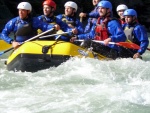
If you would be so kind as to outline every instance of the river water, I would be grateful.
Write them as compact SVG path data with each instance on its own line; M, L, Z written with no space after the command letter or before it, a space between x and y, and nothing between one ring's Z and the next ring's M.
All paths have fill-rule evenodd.
M25 72L17 72L7 71L3 61L8 57L9 53L5 54L0 57L0 113L150 113L150 51L146 51L146 52L143 56L143 60L137 59L135 60L130 58L126 59L120 59L109 61L100 61L95 59L85 58L72 58L66 62L57 67L52 67L35 73Z

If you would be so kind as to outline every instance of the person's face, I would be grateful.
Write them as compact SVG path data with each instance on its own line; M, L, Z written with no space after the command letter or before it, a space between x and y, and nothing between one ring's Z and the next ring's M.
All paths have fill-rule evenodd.
M20 9L18 10L19 12L19 16L21 19L25 19L28 15L29 11L24 9Z
M51 7L47 6L49 5L44 5L43 8L43 12L45 16L48 16L49 15L51 11Z
M134 17L132 16L125 16L125 22L128 24L132 23Z
M92 2L95 7L99 2L101 0L93 0Z
M121 19L124 18L123 14L125 10L120 10L119 9L118 14Z
M73 8L68 6L66 6L65 9L65 15L67 16L71 16L73 13Z
M106 15L107 11L107 9L102 7L100 7L98 8L99 14L101 17L102 17Z

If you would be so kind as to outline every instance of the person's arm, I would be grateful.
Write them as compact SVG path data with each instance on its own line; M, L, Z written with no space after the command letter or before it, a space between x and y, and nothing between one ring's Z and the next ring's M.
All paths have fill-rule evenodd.
M82 23L78 19L76 19L75 27L74 25L72 29L70 29L71 27L68 26L68 23L67 26L65 25L66 23L62 21L62 15L58 15L56 18L57 18L57 20L59 20L59 22L60 24L59 25L60 25L63 31L70 31L70 30L73 30L73 31L78 31L74 34L77 35L83 33L83 26ZM73 21L74 22L74 21ZM60 22L61 22L61 23ZM65 24L64 23L65 23ZM73 29L74 29L74 30ZM76 30L75 30L76 29Z
M57 17L56 18L56 23L61 27L59 28L65 32L70 31L68 30L72 30L72 28L70 28L67 24Z
M94 39L95 33L95 24L93 24L90 32L89 33L81 34L77 35L77 39L81 40L84 39Z
M95 18L89 18L88 21L87 25L85 26L84 33L86 33L90 32L92 27L93 23L96 24L97 23L97 19Z
M31 24L33 24L33 28L37 29L41 29L43 31L49 30L50 29L55 28L55 25L51 24L49 24L45 22L40 21L38 18L34 17L33 19L33 23Z
M100 16L98 12L98 7L96 6L93 11L92 11L89 13L84 13L82 12L78 15L82 18L84 17L91 18L98 18Z
M13 40L10 36L9 38L9 34L12 32L13 32L17 31L15 29L15 23L17 19L15 18L11 20L7 23L2 31L1 36L1 38L5 41L10 44L12 44Z
M75 28L76 28L78 32L77 35L82 34L84 30L83 27L82 23L77 19L76 21L76 25Z
M40 21L43 21L42 16L43 15L41 15L37 17Z
M149 44L149 42L148 38L147 33L144 27L140 25L138 25L138 26L134 28L134 32L135 38L137 38L140 44L140 48L141 47L138 51L138 52L141 56L146 50Z
M61 20L62 20L63 16L63 14L60 14L55 17Z
M108 29L110 36L108 37L112 39L110 40L113 42L122 42L126 41L126 37L121 25L120 24L117 20L113 20L109 22L108 23Z
M90 12L92 13L87 13L87 17L94 18L98 18L100 16L98 12Z

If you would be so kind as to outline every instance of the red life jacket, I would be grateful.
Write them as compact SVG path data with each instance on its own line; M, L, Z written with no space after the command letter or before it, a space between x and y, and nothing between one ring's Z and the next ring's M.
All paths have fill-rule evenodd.
M124 24L125 24L125 19L119 19L119 21L121 25Z
M107 28L107 24L110 19L109 17L105 18L101 24L100 25L100 21L101 17L99 17L97 21L97 24L95 28L95 32L96 34L94 39L97 40L103 41L104 40L108 38L109 37L109 33Z

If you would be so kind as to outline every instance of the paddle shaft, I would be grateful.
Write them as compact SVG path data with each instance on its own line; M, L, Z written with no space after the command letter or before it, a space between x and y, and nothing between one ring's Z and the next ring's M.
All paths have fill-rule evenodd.
M68 31L70 32L65 32L57 34L48 35L39 37L40 39L45 38L51 37L59 35L63 35L71 33L73 31Z
M62 35L58 35L55 40L58 40L61 36Z
M21 45L25 43L26 42L28 42L37 38L41 36L54 30L54 28L48 30L44 32L42 32L42 33L35 36L21 43ZM4 51L0 52L0 56L4 54L5 53L9 52L11 50L15 48L12 47Z
M93 42L104 43L104 41L92 40ZM115 42L109 42L109 44L115 44ZM81 42L85 40L74 40L76 41L80 41Z
M54 28L50 29L35 36L23 42L22 44L26 42L28 42L37 38L41 36L50 32L54 30Z
M119 42L117 43L113 42L109 42L109 44L115 44L119 46L124 46L124 44L128 44L129 45L125 45L125 47L135 49L141 49L139 48L141 47L136 44L128 42ZM104 43L104 41L92 40L92 41L100 43ZM80 41L81 42L85 40L74 40L76 41ZM131 43L132 47L128 47ZM148 51L150 51L150 48L147 48ZM121 45L121 43L122 43L122 44ZM137 47L134 47L135 46Z
M104 43L104 41L92 40L93 42ZM109 42L109 44L117 44L114 42Z
M8 51L15 49L12 47L4 51L0 52L0 56L4 54L5 53L10 52Z
M134 49L140 49L140 46L136 44L128 42L116 42L118 43L113 42L109 42L109 44L113 44L127 48ZM104 43L104 41L94 40L91 41L99 43ZM83 41L84 40L80 40L78 41ZM79 40L75 40L77 41Z
M83 17L80 17L80 21L82 24L83 20Z

